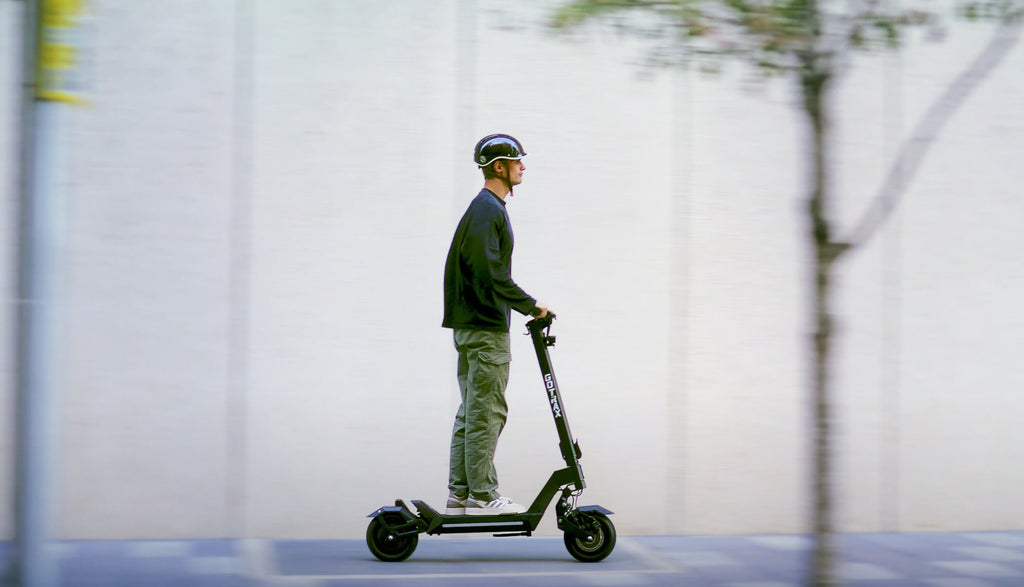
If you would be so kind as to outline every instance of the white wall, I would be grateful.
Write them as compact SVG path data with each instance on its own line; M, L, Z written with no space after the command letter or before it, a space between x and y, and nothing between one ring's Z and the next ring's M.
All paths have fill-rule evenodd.
M938 530L949 528L1019 528L1022 521L1016 498L1022 486L1022 474L1009 464L1020 457L1022 434L1013 423L1024 404L1018 393L1024 374L1013 358L1021 340L1021 313L1012 300L1020 295L1024 277L1012 226L1022 214L1016 186L1024 176L1009 160L1024 149L1022 115L1002 102L1021 92L1019 77L1024 53L1018 45L941 132L886 230L844 268L842 302L843 318L839 365L840 421L844 527L858 530L887 529ZM849 210L866 206L863 196L874 194L899 139L908 135L937 97L988 41L991 33L983 27L958 26L946 43L925 45L890 59L869 61L844 84L840 97L840 161L852 162L839 172L843 217L852 218ZM895 122L870 136L857 128L869 116L879 117L869 98L871 87L888 102L881 113Z
M236 342L230 322L234 296L232 266L233 162L237 150L233 134L234 96L233 11L231 3L194 2L170 4L96 1L95 71L87 107L76 110L69 134L72 155L68 237L66 386L63 402L60 528L68 536L220 535L226 533L229 475L234 470L228 444L236 424L229 410L229 357Z
M526 178L509 205L517 239L514 274L519 284L559 312L554 362L589 482L584 501L609 506L621 533L784 533L805 531L808 506L807 268L802 201L806 169L802 122L789 84L753 84L737 69L712 79L693 72L645 72L634 63L641 48L610 33L559 38L539 27L553 2L531 2L514 9L491 1L193 2L172 8L114 0L96 0L95 78L89 106L73 114L64 402L60 467L62 536L78 538L258 536L360 538L370 511L401 496L439 504L446 495L448 437L457 402L450 333L440 328L443 260L455 222L482 181L468 157L476 139L493 131L511 132L527 145ZM847 530L1001 529L1024 525L1016 500L1024 481L1013 465L1024 445L1016 420L1024 374L1018 365L1024 271L1017 258L1023 115L1016 110L1024 52L1018 48L946 128L889 225L875 241L841 266L836 370L840 526ZM956 26L944 44L913 43L899 55L864 56L835 93L833 182L838 220L848 227L868 204L900 142L927 106L988 39L984 26ZM496 459L504 493L528 502L561 461L528 339L515 335L508 424Z

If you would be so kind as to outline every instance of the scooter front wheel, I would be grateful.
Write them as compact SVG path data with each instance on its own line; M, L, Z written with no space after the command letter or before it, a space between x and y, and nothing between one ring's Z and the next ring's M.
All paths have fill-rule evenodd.
M614 548L616 540L615 528L610 519L605 515L599 512L580 512L577 524L587 530L587 534L583 536L574 535L568 532L564 533L564 542L568 551L573 557L582 562L599 562L608 556Z
M397 562L405 560L414 552L418 543L418 534L404 535L400 536L388 529L389 525L393 527L403 524L404 520L401 515L391 512L384 512L374 517L369 524L366 535L367 544L371 552L379 559L386 562Z

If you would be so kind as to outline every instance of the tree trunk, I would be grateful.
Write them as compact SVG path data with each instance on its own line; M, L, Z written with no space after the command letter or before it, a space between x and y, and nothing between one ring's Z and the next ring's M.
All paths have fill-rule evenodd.
M823 100L829 76L817 59L811 58L803 75L803 90L804 106L812 133L813 184L808 203L813 272L813 333L811 338L813 362L811 401L813 408L813 493L813 546L808 576L808 585L829 586L836 585L833 560L834 553L832 519L831 416L829 365L832 322L830 310L831 276L834 262L844 249L841 244L832 242L827 214L826 149L827 120Z

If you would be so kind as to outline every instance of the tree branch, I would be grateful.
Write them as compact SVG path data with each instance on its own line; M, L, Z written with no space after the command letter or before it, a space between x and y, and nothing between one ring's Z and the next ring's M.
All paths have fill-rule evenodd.
M921 120L910 138L903 144L871 206L856 225L849 238L842 240L855 248L869 241L885 223L898 204L928 151L943 128L970 95L991 72L996 68L1019 41L1024 24L1024 17L1018 14L1001 24L988 44L969 66L965 69L932 106Z

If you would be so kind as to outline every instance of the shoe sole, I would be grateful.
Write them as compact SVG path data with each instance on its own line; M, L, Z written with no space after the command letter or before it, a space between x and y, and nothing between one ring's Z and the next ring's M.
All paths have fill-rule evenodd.
M471 516L498 515L521 514L526 512L525 510L521 511L505 511L482 508L466 508L466 514Z
M466 508L446 508L445 515L466 515Z

